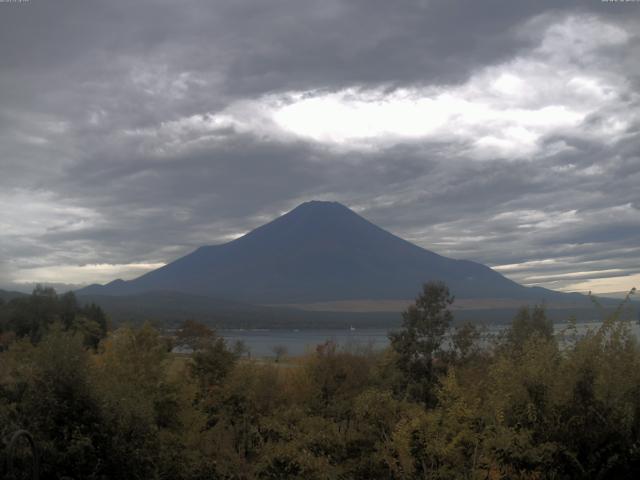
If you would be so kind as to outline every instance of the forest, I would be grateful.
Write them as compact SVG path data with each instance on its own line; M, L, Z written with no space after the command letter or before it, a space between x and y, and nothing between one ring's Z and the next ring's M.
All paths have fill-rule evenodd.
M241 345L229 345L209 327L194 321L185 321L177 332L164 332L148 323L141 326L112 325L97 305L79 305L72 293L61 295L49 288L37 288L31 296L0 302L0 434L4 438L17 429L29 430L39 451L41 478L68 479L476 479L636 479L640 473L640 349L623 301L617 310L603 318L598 327L583 333L574 322L556 334L543 306L523 307L503 332L488 338L476 325L456 323L449 308L453 298L444 283L425 283L420 296L402 315L402 327L391 333L388 349L346 348L327 341L302 357L265 359L247 357ZM176 344L192 348L191 356L171 353Z

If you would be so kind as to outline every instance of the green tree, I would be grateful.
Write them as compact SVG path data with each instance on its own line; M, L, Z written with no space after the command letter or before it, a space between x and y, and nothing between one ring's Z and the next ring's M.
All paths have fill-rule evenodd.
M74 328L82 332L85 338L85 345L96 348L101 340L107 336L108 328L108 319L101 307L92 302L76 311Z
M428 282L423 285L423 291L412 305L402 314L403 318L402 330L389 334L391 346L396 355L396 364L399 370L404 374L406 390L410 397L431 407L435 403L434 387L442 366L437 364L436 357L441 351L442 342L453 318L449 308L454 299L451 295L447 286L441 282Z
M74 323L76 314L77 314L79 308L78 305L77 300L73 292L68 292L58 297L60 319L66 331L67 330L71 329Z
M30 296L14 298L6 305L0 309L0 333L7 331L13 332L17 338L28 338L36 345L47 333L54 323L59 322L63 330L73 332L80 332L84 338L84 344L96 348L101 339L106 336L108 328L107 317L100 307L92 303L84 307L80 306L73 292L68 292L60 296L51 288L38 285Z
M37 285L33 291L31 296L13 299L9 304L9 328L14 331L18 338L28 337L34 343L39 342L47 332L52 324L60 319L60 312L58 296L53 288Z
M101 450L104 445L103 424L100 409L100 400L93 389L89 355L83 345L81 336L62 329L60 324L55 324L39 344L29 349L16 349L19 359L19 370L15 373L17 382L13 397L17 402L16 410L17 414L16 421L21 427L29 429L37 440L41 454L43 474L48 478L60 478L66 476L74 478L95 478L99 469Z
M522 306L514 318L510 327L505 333L505 338L509 345L520 350L531 336L538 336L545 340L549 340L553 338L554 333L553 322L547 318L544 306L539 305L535 305L532 310L527 306Z
M191 370L192 374L197 380L203 393L207 392L210 388L221 384L234 367L240 355L238 351L229 349L224 338L214 335L209 338L207 343L202 345L200 349L194 352L192 357Z
M481 352L481 347L480 343L482 334L481 330L471 322L467 322L455 328L451 336L451 354L452 360L458 364L469 362L476 358Z

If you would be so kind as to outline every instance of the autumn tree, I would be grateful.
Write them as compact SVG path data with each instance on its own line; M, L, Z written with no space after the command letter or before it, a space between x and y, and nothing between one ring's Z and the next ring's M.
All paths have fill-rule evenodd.
M216 332L204 324L194 320L188 319L183 322L176 333L176 343L180 346L187 347L194 351L200 350L207 347L210 344L216 339Z

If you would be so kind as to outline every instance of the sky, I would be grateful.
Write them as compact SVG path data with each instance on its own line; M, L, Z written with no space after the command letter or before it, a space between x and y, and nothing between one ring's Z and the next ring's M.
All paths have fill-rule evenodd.
M390 232L442 255L481 262L523 284L568 291L619 292L640 284L640 1L580 1L282 0L132 1L0 0L0 288L24 289L35 282L77 285L138 277L201 246L227 242L310 199L339 201Z

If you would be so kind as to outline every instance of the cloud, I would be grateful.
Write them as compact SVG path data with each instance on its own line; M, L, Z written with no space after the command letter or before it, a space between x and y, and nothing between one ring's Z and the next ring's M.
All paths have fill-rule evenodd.
M631 290L630 285L636 285L640 284L640 273L631 275L610 277L606 278L595 278L567 285L565 289L569 291L579 291L583 292L587 291L600 292L610 292L627 291Z
M625 5L543 2L435 2L331 1L310 3L280 0L268 4L246 0L207 2L33 2L0 8L0 170L0 284L40 277L67 283L89 282L130 275L174 259L201 245L228 241L310 198L340 200L376 223L420 245L446 255L489 263L518 281L564 289L584 286L579 272L603 276L622 271L619 282L633 281L639 269L638 232L640 161L638 154L640 63L633 51L638 39L638 10Z
M319 142L336 144L349 148L369 148L415 140L461 143L466 147L459 154L475 158L529 158L544 151L547 156L572 147L565 142L543 142L546 138L567 133L579 133L601 141L614 141L627 132L630 125L639 118L624 106L637 101L638 93L631 90L625 70L613 71L600 61L599 52L610 47L628 45L632 36L623 28L609 24L592 15L571 16L542 30L538 45L505 62L478 69L465 83L458 85L435 85L387 90L383 87L368 89L353 87L330 92L302 91L259 99L250 111L252 117L261 117L259 124L244 122L244 128L262 128L272 133L277 129ZM610 112L605 121L593 121L604 108ZM524 27L526 32L541 23L541 19L537 18ZM236 124L242 124L242 118L236 118Z
M137 264L133 263L117 265L105 264L71 265L48 267L39 267L22 270L19 276L15 280L16 283L57 283L61 277L71 284L108 283L114 279L119 278L127 280L135 278L148 271L159 268L165 265L164 263L147 263Z

